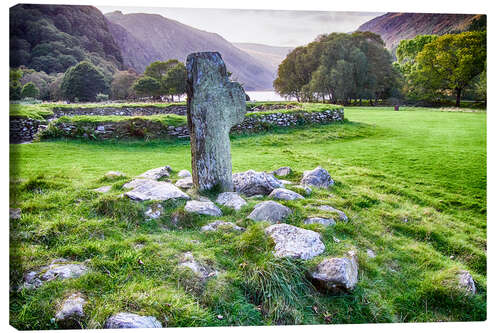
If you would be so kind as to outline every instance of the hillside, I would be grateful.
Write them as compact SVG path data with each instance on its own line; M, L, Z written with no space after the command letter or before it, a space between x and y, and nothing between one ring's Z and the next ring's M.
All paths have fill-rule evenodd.
M131 36L126 35L116 27L111 29L112 34L121 48L125 63L131 65L137 72L142 72L151 61L159 60L176 59L184 62L189 53L203 51L219 51L223 58L228 68L233 74L233 79L243 82L245 90L261 90L272 89L272 82L274 78L272 66L264 64L233 45L217 34L199 30L159 15L147 14L122 14L119 10L105 15L110 22L118 25L125 29ZM134 40L142 41L141 46L131 49L135 44L129 42Z
M107 74L123 66L123 61L119 47L115 42L108 28L107 20L99 10L91 6L45 5L38 5L22 4L10 8L10 67L17 67L21 65L48 73L63 72L69 67L85 59L89 60L100 67Z
M459 32L471 29L471 24L477 26L485 23L485 15L459 14L438 14L416 13L388 13L377 17L365 23L358 28L359 31L370 31L379 34L386 44L386 47L390 50L394 50L397 46L400 40L406 39L410 39L419 34L435 34L440 35L448 33Z
M233 45L244 51L263 63L272 65L274 71L277 71L279 65L286 57L291 50L293 50L293 47L279 47L260 44L250 43L233 43Z

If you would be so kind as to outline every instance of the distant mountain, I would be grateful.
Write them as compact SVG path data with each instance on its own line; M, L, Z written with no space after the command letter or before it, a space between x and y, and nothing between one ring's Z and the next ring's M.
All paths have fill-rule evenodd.
M267 65L271 65L273 70L277 73L278 66L295 47L283 47L271 46L262 44L248 43L234 43L232 44L244 51L263 63Z
M109 30L107 20L99 10L90 6L19 4L10 8L9 14L10 18L10 67L17 67L21 65L48 73L63 72L69 67L83 60L89 60L100 67L109 76L114 70L119 69L123 66L123 62L120 50Z
M202 31L156 14L122 14L119 10L105 15L110 22L110 29L122 52L124 63L132 67L138 72L142 72L151 61L175 59L185 62L187 55L193 52L208 51L217 51L221 53L229 71L233 73L232 78L244 84L245 90L272 90L272 83L275 78L272 65L266 65L232 44L217 34Z
M388 49L393 51L397 46L400 40L409 39L421 34L430 34L443 35L443 34L460 32L472 29L479 30L486 27L486 15L458 14L439 14L417 13L388 13L377 17L365 23L358 28L359 31L370 31L379 34L385 42Z

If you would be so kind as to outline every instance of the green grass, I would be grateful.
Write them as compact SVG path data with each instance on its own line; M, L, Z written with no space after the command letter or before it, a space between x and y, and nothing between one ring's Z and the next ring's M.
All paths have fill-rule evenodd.
M159 122L165 126L182 126L187 124L186 116L184 116L173 114L160 114L162 115L138 116L89 116L85 115L71 116L64 116L57 119L54 123L63 123L86 124L90 124L112 122L122 122L137 119L147 120L155 122Z
M100 328L109 315L118 311L128 311L154 316L168 326L193 326L401 322L486 320L486 113L444 112L431 109L413 108L395 112L388 108L351 108L345 109L346 123L275 131L270 133L232 137L233 171L272 170L288 164L294 171L287 179L298 182L302 172L320 165L328 170L337 183L329 190L316 190L302 201L283 203L295 211L286 222L320 232L326 247L325 253L307 262L272 258L272 244L263 231L264 226L245 218L260 200L254 199L239 212L224 208L224 218L248 229L243 233L232 232L200 233L199 227L214 219L183 213L182 203L164 203L166 216L157 221L144 220L144 209L148 204L118 198L123 183L146 170L168 164L176 171L190 167L190 149L188 141L111 143L61 140L11 146L11 207L21 207L22 220L10 222L11 325L24 329L57 328L50 320L54 316L56 302L72 291L81 291L90 299L83 327ZM342 255L355 248L359 257L359 283L352 295L330 296L317 293L304 278L305 272L325 257ZM23 273L60 257L80 261L88 260L93 272L78 279L51 282L36 290L16 292ZM197 259L217 269L219 275L202 285L177 266L180 256L190 250ZM343 210L350 222L328 227L301 224L305 217L318 213L311 205L328 204ZM469 298L459 290L454 279L459 269L469 269L476 282L478 294ZM102 176L109 170L123 171L127 177L109 181ZM110 194L99 194L90 190L108 184L113 186ZM368 248L378 255L371 260L366 254ZM176 215L178 223L172 224L170 217Z

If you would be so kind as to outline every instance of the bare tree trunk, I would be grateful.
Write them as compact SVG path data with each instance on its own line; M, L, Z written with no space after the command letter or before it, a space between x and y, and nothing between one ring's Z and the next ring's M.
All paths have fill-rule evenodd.
M458 107L460 107L461 95L462 90L463 89L459 88L454 89L456 90L456 102L455 106Z

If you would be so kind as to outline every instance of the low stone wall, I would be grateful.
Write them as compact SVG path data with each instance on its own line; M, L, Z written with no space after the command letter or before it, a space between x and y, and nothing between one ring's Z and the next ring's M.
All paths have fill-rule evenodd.
M9 139L10 143L19 143L28 142L32 141L36 133L41 129L45 129L47 122L43 120L39 120L26 118L22 117L10 117L9 128Z
M141 106L127 107L105 107L107 106L91 108L75 108L55 107L51 110L54 112L54 117L57 118L64 116L89 115L92 116L109 116L113 115L120 116L144 116L164 114L169 114L186 115L187 111L186 105L174 105L165 107L149 106L139 107Z
M158 120L154 120L141 118L132 118L130 119L112 122L108 121L104 122L65 122L57 121L52 123L43 131L38 134L41 139L54 138L82 138L100 140L141 138L142 139L175 138L189 138L189 132L187 126L168 126ZM335 122L344 120L344 110L340 108L318 112L309 112L301 111L285 113L253 114L246 115L244 121L231 129L231 133L253 133L266 131L275 127L292 127L310 124L318 124Z

